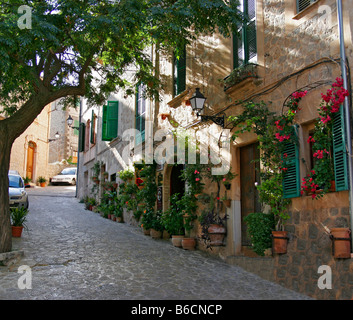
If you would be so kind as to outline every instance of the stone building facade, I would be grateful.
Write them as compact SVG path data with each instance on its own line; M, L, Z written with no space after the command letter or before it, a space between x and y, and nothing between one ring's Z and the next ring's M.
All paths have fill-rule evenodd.
M160 102L146 100L143 118L152 122L153 132L163 128L166 136L177 129L184 129L196 135L200 141L206 141L211 136L221 138L227 131L227 117L241 114L243 103L249 101L259 102L265 101L273 111L280 115L289 96L299 90L307 90L307 94L300 102L301 111L295 117L299 142L298 157L298 179L306 176L312 156L307 142L318 116L317 109L322 100L321 96L341 74L339 37L336 0L304 1L280 0L259 1L242 0L241 4L249 16L249 22L241 27L242 38L224 39L216 34L202 37L186 47L185 66L185 86L179 90L175 90L176 75L180 71L172 56L162 56L156 51L154 55L156 70L165 83ZM231 167L236 176L232 181L230 190L221 189L221 195L226 191L231 200L231 207L225 209L228 216L227 225L227 235L223 246L208 249L198 242L197 248L218 256L230 263L237 264L265 278L319 299L351 299L353 295L353 264L350 259L335 259L332 254L332 242L327 231L334 227L351 227L349 192L348 188L326 194L323 198L317 200L303 194L292 196L289 209L290 217L285 227L289 234L287 254L260 257L252 252L243 218L252 210L261 210L257 197L255 183L259 183L254 164L258 147L258 138L252 131L241 135L231 144L229 152ZM110 181L117 181L117 173L129 165L123 161L122 154L128 150L137 156L136 145L126 150L128 142L124 141L123 134L127 129L136 129L138 97L125 97L119 91L106 101L119 101L117 134L108 141L103 141L104 107L89 108L84 105L81 115L86 134L86 145L81 149L79 165L79 198L89 195L94 185L91 179L95 163L99 162L100 174L107 170ZM176 166L165 164L159 168L162 178L162 209L166 210L170 204L170 196L174 187L181 183L174 171ZM203 115L225 116L225 128L211 121L203 121L192 109L189 102L197 87L208 100ZM352 65L352 23L349 18L353 13L353 1L348 0L343 2L343 20L346 52L348 66ZM332 289L320 289L318 283L320 266L329 266L332 273ZM227 84L231 72L244 64L253 66L239 82ZM200 226L195 222L193 236L200 237ZM214 192L216 186L209 184L205 192ZM161 141L154 141L153 151L160 145ZM87 140L95 132L95 140ZM94 131L89 129L94 121ZM147 145L146 141L141 144L144 149ZM137 224L126 215L129 222Z
M40 176L45 177L47 181L49 180L48 167L49 148L50 130L50 106L48 104L29 127L25 131L25 132L14 141L11 152L10 165L10 170L17 170L22 177L27 177L31 179L34 184Z

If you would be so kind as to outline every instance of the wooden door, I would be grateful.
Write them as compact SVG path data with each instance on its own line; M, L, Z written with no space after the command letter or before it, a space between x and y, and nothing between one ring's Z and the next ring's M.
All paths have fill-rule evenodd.
M34 160L35 147L35 143L31 142L30 141L28 145L27 158L26 176L27 177L32 180L33 180L33 176Z
M247 215L254 212L258 212L261 210L261 206L259 200L258 192L255 186L255 182L259 182L259 161L253 161L259 159L259 154L258 143L254 143L240 148L240 172L241 194L241 219L242 241L242 246L247 246L251 245L251 241L249 235L247 231L247 226L244 219Z

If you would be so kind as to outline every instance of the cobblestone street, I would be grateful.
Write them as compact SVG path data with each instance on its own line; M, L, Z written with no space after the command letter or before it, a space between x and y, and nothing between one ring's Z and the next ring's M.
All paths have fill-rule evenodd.
M0 299L51 299L106 299L133 300L137 299L148 300L249 300L301 300L309 298L262 279L235 266L229 265L218 259L212 258L199 251L188 251L172 246L171 242L166 240L156 240L144 235L139 228L105 219L98 214L84 209L84 205L76 199L74 187L59 187L33 188L29 190L30 208L27 225L29 230L23 233L22 238L13 238L13 250L24 250L24 257L17 264L10 267L0 267ZM19 290L18 281L21 275L17 272L20 265L29 265L32 272L32 289Z

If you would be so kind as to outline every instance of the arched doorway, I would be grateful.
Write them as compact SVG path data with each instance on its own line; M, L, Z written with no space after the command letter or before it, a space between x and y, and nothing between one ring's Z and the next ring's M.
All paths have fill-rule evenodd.
M184 165L180 164L176 165L175 164L172 168L170 176L170 196L171 198L173 194L179 193L180 197L185 193L185 180L184 182L181 178L182 170L184 169Z
M32 141L29 141L28 145L27 154L27 160L26 173L26 177L27 177L33 181L34 175L35 157L36 148L36 144Z

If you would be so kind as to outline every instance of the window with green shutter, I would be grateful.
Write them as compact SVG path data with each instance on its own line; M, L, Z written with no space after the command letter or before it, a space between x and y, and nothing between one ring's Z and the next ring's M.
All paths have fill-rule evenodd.
M85 150L85 138L86 130L85 125L84 123L80 123L79 126L79 142L78 151L80 152L84 152Z
M238 29L238 36L233 34L233 64L234 68L239 67L255 60L257 56L257 49L256 26L256 0L243 0L240 4L240 10L245 14L246 19L243 24L240 25Z
M135 124L136 124L135 128L139 131L141 135L136 136L136 144L139 144L145 141L145 127L146 107L145 86L142 84L138 86L136 93L136 100L135 113L136 111L135 117L136 121Z
M117 137L118 129L118 122L119 106L119 102L117 101L108 101L107 105L103 105L102 127L102 140L105 141L110 141L115 138Z
M90 140L91 144L95 144L96 142L96 116L94 112L94 110L92 110L91 121L91 127Z
M305 9L313 3L317 1L318 0L296 0L297 2L297 13L299 13Z
M335 177L336 191L348 190L349 185L348 181L347 158L346 142L345 129L345 115L344 108L345 107L341 106L339 112L335 113L333 117L333 126L332 130L333 134L333 153L334 165Z
M290 141L284 141L284 149L282 155L283 167L287 169L284 175L283 180L283 192L284 198L291 198L300 196L300 181L299 164L300 166L299 157L299 148L297 143ZM293 134L297 136L296 130L294 126L293 129Z
M174 96L178 95L184 91L185 91L186 87L186 48L185 46L182 55L179 57L174 56L174 93L173 91Z

